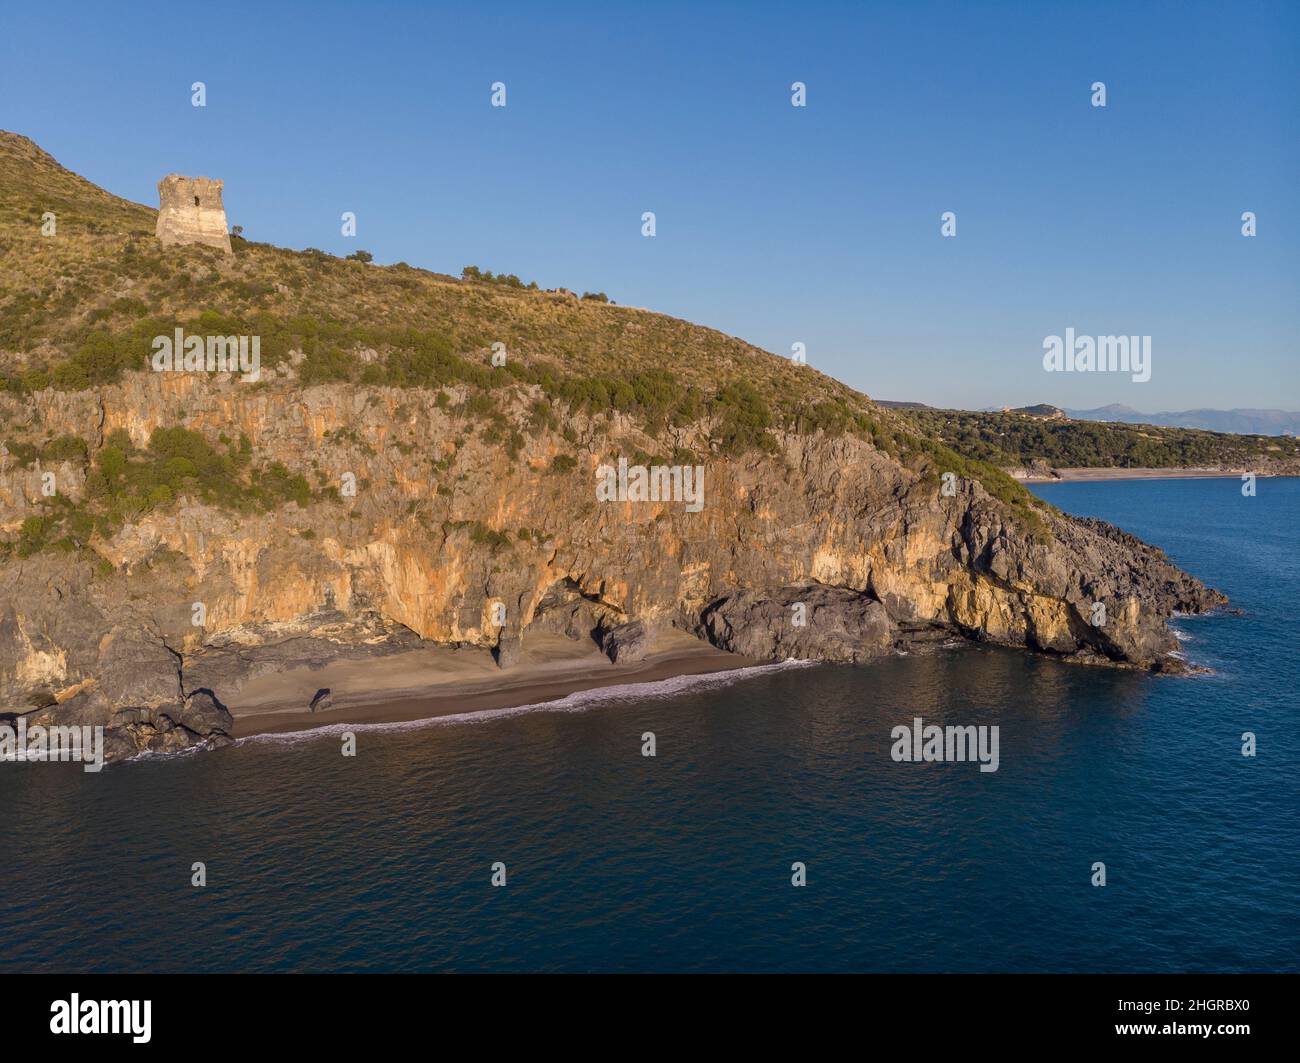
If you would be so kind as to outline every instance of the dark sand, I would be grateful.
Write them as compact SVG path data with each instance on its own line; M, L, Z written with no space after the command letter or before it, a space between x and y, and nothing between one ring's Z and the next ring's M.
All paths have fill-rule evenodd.
M319 670L296 669L251 681L231 709L235 718L234 737L310 729L333 724L401 722L550 701L588 689L732 670L764 663L718 650L683 633L673 632L660 637L644 661L616 666L590 643L579 644L555 635L531 639L519 665L504 671L497 668L487 650L429 647L381 658L333 662ZM314 712L306 711L314 692L322 687L331 688L333 708Z

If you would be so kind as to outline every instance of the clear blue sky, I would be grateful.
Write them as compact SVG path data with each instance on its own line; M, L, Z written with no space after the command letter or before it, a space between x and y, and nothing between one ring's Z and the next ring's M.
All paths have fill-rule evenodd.
M0 127L28 134L63 163L115 193L156 206L156 180L168 171L225 178L227 215L253 239L400 261L455 274L468 262L705 323L783 354L801 340L813 365L875 396L965 407L1045 401L1076 408L1119 401L1144 410L1239 406L1300 407L1300 3L658 4L174 4L5 3L0 49ZM1144 385L1113 375L1045 373L1042 340L1071 326L1080 334L1151 334L1153 377ZM356 240L339 235L342 211L358 213ZM807 109L790 107L790 84L807 82ZM508 107L489 107L489 85L506 82ZM940 214L957 213L958 237L940 238ZM1258 214L1259 236L1240 236L1242 211ZM190 84L207 83L207 108L190 106ZM1090 106L1090 84L1105 81L1108 107ZM658 236L641 237L640 215L657 212Z

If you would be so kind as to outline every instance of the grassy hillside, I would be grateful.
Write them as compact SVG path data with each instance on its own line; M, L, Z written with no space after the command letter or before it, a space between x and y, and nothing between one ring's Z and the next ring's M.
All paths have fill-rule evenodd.
M213 333L261 335L263 363L274 366L295 346L308 354L301 382L342 379L403 386L436 385L455 379L483 385L494 379L488 357L495 341L507 344L510 371L519 379L574 381L568 391L583 400L617 407L693 405L715 399L723 386L747 381L772 406L773 424L830 424L871 409L862 396L811 369L769 355L737 339L683 321L564 292L543 292L489 281L457 279L401 264L384 268L315 251L292 251L236 239L234 257L200 247L162 249L152 237L156 211L118 199L70 173L24 138L0 132L0 370L8 390L73 389L109 382L126 369L145 368L149 338L178 324ZM655 396L628 392L634 374L655 370L672 375L649 385ZM41 215L48 209L58 214L57 237L40 236ZM378 362L363 363L357 354L368 347L380 352Z
M294 371L298 387L329 380L413 388L468 389L467 406L508 443L528 426L506 422L504 392L533 395L530 418L562 423L567 411L631 416L653 436L666 438L670 426L704 426L709 451L726 453L777 449L776 431L854 433L916 467L936 457L944 468L973 475L1028 517L1039 503L997 470L947 453L859 393L809 367L772 355L736 338L670 317L560 290L542 292L509 279L455 278L402 264L383 267L314 250L293 251L235 238L233 257L205 247L161 248L153 237L156 211L113 196L66 170L24 137L0 131L0 389L16 396L99 387L147 365L151 338L179 326L205 334L260 336L263 367L276 367L297 350L306 354ZM58 216L57 236L42 237L40 219L47 209ZM497 342L509 352L504 368L492 367L490 355ZM41 448L51 441L14 439L16 448Z

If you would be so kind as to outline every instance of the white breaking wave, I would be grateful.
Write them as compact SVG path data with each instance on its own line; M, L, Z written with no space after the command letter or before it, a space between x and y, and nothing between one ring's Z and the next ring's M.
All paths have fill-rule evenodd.
M743 679L817 665L817 661L788 659L777 663L744 667L711 673L677 676L655 681L607 686L578 691L554 700L501 708L472 711L397 722L353 723L335 723L297 731L256 734L237 739L232 745L262 742L290 744L346 732L397 732L437 726L498 720L535 712L581 712L604 704L647 699L669 699L684 694L724 687Z
M133 763L175 759L173 758L192 755L207 751L209 747L204 742L196 745L179 749L163 751L143 750L124 759L122 763Z

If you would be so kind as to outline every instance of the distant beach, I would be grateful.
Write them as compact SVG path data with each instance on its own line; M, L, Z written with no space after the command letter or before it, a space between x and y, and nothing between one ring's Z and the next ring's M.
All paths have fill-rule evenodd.
M1216 478L1234 478L1252 470L1238 469L1180 468L1129 468L1105 467L1101 468L1060 468L1051 470L1050 474L1020 469L1009 470L1009 474L1016 480L1027 483L1049 483L1071 481L1107 481L1161 479ZM1257 471L1258 476L1268 475Z

